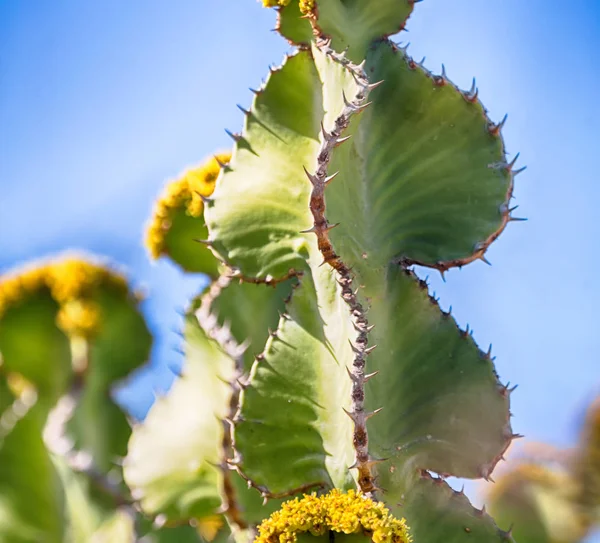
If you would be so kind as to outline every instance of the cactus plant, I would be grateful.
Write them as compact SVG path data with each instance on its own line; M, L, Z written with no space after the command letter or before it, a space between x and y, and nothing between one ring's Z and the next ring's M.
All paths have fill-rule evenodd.
M512 541L511 533L499 529L486 511L473 508L464 493L452 489L444 480L450 476L488 479L514 437L509 420L510 388L499 381L490 352L481 352L468 330L461 330L450 313L443 311L413 268L418 265L444 272L480 259L510 221L516 159L507 160L501 123L491 122L475 88L461 92L443 72L435 76L388 38L405 26L415 0L378 0L376 10L370 2L334 0L262 0L265 7L278 7L278 31L297 48L257 91L240 134L230 133L235 145L170 183L158 202L145 239L152 257L168 257L185 271L206 273L211 282L190 304L184 318L184 365L169 393L158 396L146 419L131 429L107 393L112 385L147 359L151 338L124 281L105 269L78 263L54 282L56 263L0 282L1 408L11 424L0 424L0 508L0 518L9 518L0 541L128 541L143 536L159 541L218 540L289 542L307 538L365 537L378 543ZM8 490L31 465L45 489L36 496L46 514L38 517L25 507L34 486L13 495ZM19 459L17 451L26 446L35 459ZM69 446L57 446L72 435Z

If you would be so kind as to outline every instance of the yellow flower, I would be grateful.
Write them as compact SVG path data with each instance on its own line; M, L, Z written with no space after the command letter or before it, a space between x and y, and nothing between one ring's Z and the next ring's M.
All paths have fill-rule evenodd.
M299 6L302 13L306 15L313 12L315 7L315 0L299 0ZM263 6L266 7L272 7L285 6L289 5L291 0L262 0Z
M196 218L201 218L203 211L203 204L202 197L209 197L214 190L216 180L220 171L220 163L228 163L232 154L223 152L212 157L199 166L188 170L178 179L168 184L165 189L162 196L157 201L151 221L146 234L146 245L153 259L159 258L165 251L165 239L170 227L172 218L177 211L183 210L189 215Z
M57 325L69 336L90 337L97 331L100 324L100 309L93 300L100 287L108 287L116 290L126 297L129 292L126 279L112 269L86 260L78 256L67 256L60 259L31 265L0 278L0 318L11 307L25 302L41 290L46 289L58 304Z
M315 536L323 535L330 531L348 534L362 534L371 538L374 543L408 543L412 541L404 519L397 520L382 503L376 502L353 490L343 493L337 488L325 495L318 496L314 493L310 495L306 495L301 499L296 498L284 503L281 509L273 514L259 526L255 543L296 543L298 533L309 533Z
M262 0L263 6L264 7L268 7L285 6L289 4L291 0Z

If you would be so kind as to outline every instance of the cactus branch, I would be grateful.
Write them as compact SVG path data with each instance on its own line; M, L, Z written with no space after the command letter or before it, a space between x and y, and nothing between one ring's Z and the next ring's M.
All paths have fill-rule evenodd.
M322 52L351 73L358 87L356 94L350 102L344 94L344 109L335 120L333 129L329 132L322 126L322 141L318 156L318 164L314 175L305 170L313 188L310 197L310 209L314 219L313 227L309 231L316 234L319 248L324 258L323 263L327 263L338 272L338 282L342 288L342 297L349 307L355 329L358 334L352 346L355 355L352 368L349 372L352 382L352 411L347 413L354 423L354 431L353 442L356 453L356 460L351 468L358 468L358 484L365 495L372 498L377 489L371 467L375 461L369 456L366 420L376 412L367 415L364 408L364 391L366 358L373 347L367 348L369 327L365 311L352 289L353 277L350 270L335 252L329 238L328 232L337 225L330 225L325 216L325 202L324 193L327 186L334 178L336 174L328 175L329 162L333 149L348 138L342 136L350 123L351 117L369 105L367 101L369 91L377 85L370 85L362 65L357 65L346 58L344 54L336 53L331 47L331 40L320 38L315 46Z
M67 394L60 398L55 407L50 412L43 433L44 441L48 450L62 459L70 469L85 476L99 491L111 498L117 507L126 506L131 506L133 500L124 490L121 485L117 484L106 474L97 465L90 451L78 450L73 442L68 436L67 427L81 401L84 389L84 374L89 365L89 343L85 340L72 339L73 364L76 371L73 382Z
M212 309L213 302L230 283L232 278L231 270L227 270L212 283L207 292L202 298L200 306L196 314L199 323L209 337L215 340L234 362L234 370L232 378L228 383L231 389L227 416L221 421L223 428L223 435L221 443L222 453L221 461L217 467L222 470L224 503L221 510L226 515L230 522L240 530L248 529L248 525L243 517L236 498L236 492L231 477L231 469L228 463L230 454L233 450L233 428L232 421L238 409L242 386L241 382L244 362L243 357L247 345L240 345L233 336L228 325L220 325Z

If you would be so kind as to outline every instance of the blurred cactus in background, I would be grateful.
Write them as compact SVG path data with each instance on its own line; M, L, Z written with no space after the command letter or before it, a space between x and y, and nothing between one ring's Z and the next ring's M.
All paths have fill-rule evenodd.
M515 539L521 543L579 543L593 530L597 528L600 521L600 399L596 399L588 408L579 443L572 450L558 450L537 444L533 451L531 445L515 460L511 460L486 497L491 512L501 525L514 525Z
M443 72L435 76L387 37L404 29L416 0L345 1L341 0L263 0L264 6L278 8L277 29L296 49L256 92L240 134L233 134L233 152L221 152L170 183L156 205L146 239L152 258L167 257L185 271L207 274L211 284L188 305L183 328L185 363L169 393L158 397L144 421L131 426L111 398L112 387L148 360L152 340L126 279L109 268L80 257L53 261L5 276L0 286L0 542L174 541L225 540L285 543L313 536L325 541L354 535L382 543L442 543L512 541L512 532L499 529L486 511L473 508L464 493L451 489L444 478L488 479L514 437L509 418L510 388L499 381L490 352L481 351L468 330L461 330L449 312L444 312L412 269L416 264L444 272L485 258L486 251L511 220L516 158L507 160L501 123L491 122L475 88L460 91Z

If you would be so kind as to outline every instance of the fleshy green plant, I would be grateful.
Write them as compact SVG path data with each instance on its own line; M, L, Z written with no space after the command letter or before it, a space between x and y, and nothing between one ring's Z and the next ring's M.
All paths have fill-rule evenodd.
M596 399L588 408L578 444L573 449L559 450L536 444L533 453L522 452L516 460L510 460L497 482L487 495L490 511L501 524L513 524L516 539L521 543L580 543L600 524L600 399Z
M191 541L233 538L239 542L285 543L316 536L322 540L365 538L379 543L512 541L511 532L499 529L486 511L473 508L464 494L449 487L444 478L488 479L514 437L509 420L510 389L499 381L491 357L438 304L413 269L419 264L442 272L480 260L513 217L511 206L516 159L507 160L500 123L490 121L474 87L462 92L443 73L434 76L387 37L403 29L414 8L415 0L264 0L265 7L278 6L278 31L297 48L256 92L231 152L223 152L171 182L157 204L146 238L152 257L167 256L185 271L206 273L211 283L191 304L184 317L184 366L168 394L158 396L145 421L130 428L109 395L112 386L147 359L152 339L125 282L107 269L79 261L55 282L57 263L7 277L0 284L0 542L59 541Z

